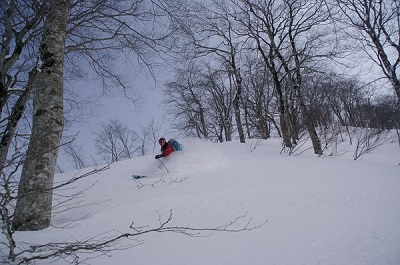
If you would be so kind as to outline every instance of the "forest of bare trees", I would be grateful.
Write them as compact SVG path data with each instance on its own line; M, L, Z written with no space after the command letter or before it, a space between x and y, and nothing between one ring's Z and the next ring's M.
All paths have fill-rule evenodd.
M17 230L42 230L51 224L53 183L59 149L64 148L79 169L88 165L73 141L62 141L63 133L76 117L65 110L78 109L82 102L66 96L65 83L91 75L96 75L104 92L113 90L125 95L131 89L114 66L115 59L122 55L134 57L153 74L153 57L161 56L176 65L163 89L164 101L174 128L184 135L208 139L218 142L237 140L244 144L247 139L282 138L282 150L290 154L302 140L308 139L316 156L323 156L331 135L350 134L352 128L361 128L374 135L395 129L399 135L400 115L400 2L396 0L210 0L206 1L154 0L121 1L113 0L60 0L40 1L0 0L1 27L0 66L0 169L1 175L0 204L3 232L8 239L9 257L12 261L16 256L13 235ZM154 121L135 132L116 119L102 124L94 136L98 152L110 163L154 150L160 127ZM360 65L354 64L361 57L370 67L378 70L368 75L368 79L358 74Z
M214 141L229 141L237 137L243 143L245 138L268 138L274 135L282 138L283 146L289 150L294 149L304 131L312 143L315 154L323 155L321 139L322 133L337 126L378 128L382 130L399 129L398 97L397 93L400 56L399 27L399 4L395 1L318 1L314 0L246 1L214 1L189 3L176 18L182 37L179 48L181 52L183 64L175 70L175 77L165 87L165 102L169 107L169 115L175 122L176 128L191 136L208 138ZM362 76L348 74L352 71L356 73L359 69L352 62L358 58L368 58L368 66L375 65L380 74L370 75L366 81Z

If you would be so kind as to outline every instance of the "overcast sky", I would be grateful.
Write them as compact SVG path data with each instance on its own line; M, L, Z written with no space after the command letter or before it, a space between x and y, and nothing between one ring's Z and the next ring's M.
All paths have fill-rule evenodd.
M140 103L135 105L131 100L125 97L121 89L115 89L115 92L110 95L100 96L99 83L95 80L89 80L74 82L66 82L66 85L76 93L83 99L90 101L90 104L85 105L85 115L79 118L77 123L74 123L72 127L63 134L65 135L74 135L78 133L75 143L83 149L87 162L91 160L90 156L94 156L98 162L103 162L100 157L96 155L93 132L100 128L101 123L106 123L111 120L116 119L120 120L123 124L134 130L138 130L141 126L147 126L152 120L163 125L162 134L168 134L171 130L170 123L166 121L164 107L162 103L162 87L171 75L167 69L157 68L155 74L156 81L146 69L140 69L121 63L120 71L125 73L127 79L130 83L132 91L141 98ZM74 169L67 156L61 151L59 155L58 163L64 171ZM163 135L168 138L177 137L176 135Z

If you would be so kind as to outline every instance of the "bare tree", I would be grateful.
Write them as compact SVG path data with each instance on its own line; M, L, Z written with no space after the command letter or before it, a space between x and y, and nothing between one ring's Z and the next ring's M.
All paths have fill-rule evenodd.
M74 140L64 145L64 150L69 157L71 158L73 163L74 163L75 169L82 169L87 167L87 164L86 164L82 146L75 145Z
M129 97L129 84L124 80L124 76L113 68L115 59L122 54L128 58L127 62L134 60L144 65L153 74L154 59L152 60L153 54L161 53L169 48L166 41L170 37L168 18L168 12L163 5L164 0L138 0L134 1L122 0L73 0L68 23L66 50L66 69L74 75L84 75L90 69L96 73L99 78L104 94L115 88L123 89L124 96ZM171 4L168 8L172 8Z
M6 165L6 170L1 171L0 192L0 215L2 223L2 233L6 238L6 242L0 244L7 246L5 247L8 251L8 259L13 260L15 259L15 253L16 243L13 234L16 232L12 224L13 216L14 212L15 198L15 192L18 188L18 177L16 173L22 164L17 162L23 161L19 157L15 157L17 158L10 160L18 163L17 165L10 166Z
M216 141L231 141L234 131L234 116L233 99L235 96L236 87L229 82L230 78L225 70L214 69L203 61L192 62L185 68L177 69L177 74L175 78L166 85L165 94L166 97L165 102L168 107L168 111L178 129L185 131L187 135L203 138L209 138Z
M274 114L277 110L275 99L276 98L271 75L263 61L253 57L249 57L246 61L246 67L244 70L244 86L243 107L245 111L245 120L249 138L258 137L256 138L266 139L270 137L271 129L273 124L280 136L280 130L275 121Z
M370 152L385 143L389 141L388 137L389 133L388 131L384 132L380 129L372 128L357 128L354 130L355 142L355 150L353 155L353 159L356 160L365 154Z
M224 69L228 77L227 81L234 89L231 90L232 95L232 106L234 110L234 116L239 137L241 143L245 143L245 136L242 123L241 105L242 85L241 66L240 58L243 51L244 40L239 38L235 30L235 22L230 5L225 1L219 1L213 0L206 4L201 2L196 2L191 5L190 17L185 21L183 19L182 32L186 44L194 48L193 52L195 57L209 56L220 63L220 69Z
M24 1L12 0L7 3L3 0L0 9L0 35L2 39L0 50L0 123L1 128L0 133L0 170L2 171L6 163L10 147L15 135L19 121L23 116L27 103L31 95L33 81L36 75L36 71L34 67L36 63L36 57L39 47L39 39L41 35L43 22L48 6L42 1Z
M102 155L106 162L110 162L119 161L122 159L131 159L138 148L135 145L138 138L137 134L127 126L122 124L118 119L114 119L109 121L108 123L102 123L98 132L94 132L95 137L95 144L98 153Z
M400 38L399 34L400 28L400 2L396 0L367 0L363 1L355 0L337 0L336 3L341 11L344 18L343 22L349 25L356 30L356 34L352 31L348 32L348 36L358 41L361 45L362 49L375 64L379 66L385 77L390 81L400 105L400 80L399 76L400 66Z
M147 126L140 126L140 131L141 132L137 133L140 143L139 147L138 148L140 151L142 156L146 155L149 148L153 153L155 149L157 144L160 137L160 132L162 125L158 123L156 123L153 118L153 120L149 122Z
M278 11L273 10L272 7L273 2L267 3L259 2L256 7L256 2L252 3L246 0L243 4L238 1L231 1L238 8L239 12L236 18L241 24L243 28L242 35L248 36L255 41L255 49L258 50L260 56L263 60L271 74L275 89L276 90L279 104L280 122L280 126L282 134L284 146L292 148L293 144L291 138L289 118L289 109L286 103L287 94L283 83L279 65L277 65L275 51L268 38L267 34L274 36L278 31L267 31L264 27L271 26L274 22L273 13L279 15ZM255 6L261 13L257 16L255 13ZM266 17L264 22L263 13ZM265 33L267 36L263 37ZM278 27L277 30L281 28Z
M169 114L172 116L176 123L177 128L185 132L189 135L195 134L194 135L201 138L208 138L209 136L206 120L206 99L205 90L203 89L204 79L202 79L202 74L199 66L190 62L187 69L184 68L176 70L176 79L166 84L166 88L164 93L166 96L165 104L169 106Z
M305 74L317 62L315 58L322 57L328 57L331 53L321 29L328 17L326 6L323 2L312 0L282 0L266 1L260 0L258 1L244 1L242 5L239 1L234 1L241 12L237 19L241 21L243 28L243 35L248 36L254 40L254 45L267 65L272 75L280 103L281 125L285 145L289 148L292 144L289 137L290 133L288 125L293 125L293 120L288 116L290 108L296 106L285 103L294 100L301 112L301 117L313 143L314 152L318 155L322 154L321 144L306 102L302 93L302 79ZM320 50L319 46L329 50L327 51ZM292 131L296 132L296 123Z
M234 132L234 111L233 104L236 88L229 82L230 78L224 70L213 69L208 65L205 77L204 91L205 89L207 92L207 104L209 107L209 116L208 121L210 129L210 138L216 138L219 142L228 141L232 141L232 137Z

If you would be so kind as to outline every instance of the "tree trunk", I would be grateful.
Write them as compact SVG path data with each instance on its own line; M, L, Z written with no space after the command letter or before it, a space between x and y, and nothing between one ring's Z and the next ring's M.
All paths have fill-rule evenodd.
M233 69L233 73L235 78L236 91L235 96L233 102L233 106L236 124L237 126L240 142L241 143L245 143L245 137L242 123L241 119L240 106L240 99L242 91L242 78L240 73L240 69L237 68L236 65L234 53L231 53L231 66Z
M28 148L25 162L22 170L13 224L16 230L24 230L33 231L47 228L50 224L51 217L53 184L55 167L64 124L63 115L63 74L64 58L65 38L69 8L69 0L49 0L50 9L44 27L44 33L40 49L40 66L33 86L34 90L33 101L34 99L34 111L32 133Z
M277 92L278 96L280 120L280 124L284 147L288 148L292 148L293 146L290 136L289 129L287 121L287 116L284 97L281 84L279 80L278 74L272 59L271 59L270 63L271 67L269 67L270 70L272 74L275 87L275 89Z
M238 131L240 142L241 143L245 143L245 137L242 123L241 119L240 106L241 84L241 78L236 82L237 88L237 89L234 100L233 101L233 106L235 115L235 119Z
M208 129L207 126L206 122L205 113L204 106L203 108L201 104L199 107L200 107L200 117L202 132L202 134L205 139L209 139Z
M24 90L21 93L13 107L11 114L8 118L7 126L4 131L0 140L0 172L3 172L4 167L9 153L9 149L16 130L18 124L24 112L32 90L32 83L35 78L36 74L36 70L30 71L28 83Z
M297 89L297 96L298 104L299 104L303 119L311 139L314 151L314 153L318 155L322 155L323 153L320 140L318 135L315 129L314 123L311 117L310 116L309 111L305 103L300 90L296 87L294 88Z
M227 120L223 121L223 125L225 137L225 141L229 142L232 141L232 125L230 119L225 119Z
M287 119L286 115L284 111L282 112L281 110L280 115L280 124L284 147L288 148L292 148L293 147L290 136L289 131L288 125L287 123Z
M302 72L301 74L302 64L300 58L301 53L297 49L295 40L296 32L292 31L296 28L293 24L295 19L294 18L296 12L292 9L292 5L289 5L290 14L289 33L289 38L292 51L292 55L295 62L295 66L294 70L296 77L296 81L292 76L291 72L288 66L282 58L283 58L280 53L279 56L287 74L291 85L295 93L297 92L297 99L303 119L311 139L314 151L314 153L318 155L322 155L323 153L320 140L318 135L315 129L314 122L304 101L301 89L302 79Z

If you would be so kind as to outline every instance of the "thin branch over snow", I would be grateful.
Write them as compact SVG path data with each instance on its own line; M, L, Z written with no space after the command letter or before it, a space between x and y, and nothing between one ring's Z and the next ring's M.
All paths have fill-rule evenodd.
M169 225L172 220L172 208L169 215L164 221L159 214L159 226L152 228L148 226L136 226L133 221L129 227L134 232L123 233L115 236L105 237L101 235L86 239L80 240L74 238L72 241L56 242L40 245L31 246L26 250L16 256L21 256L19 260L16 264L23 264L31 262L35 260L52 259L72 259L74 264L80 264L83 262L80 258L79 254L96 254L100 253L106 255L114 250L120 250L130 248L144 243L145 242L136 238L145 234L154 233L163 233L167 232L172 233L177 233L192 237L201 237L210 236L212 232L227 232L232 233L250 231L257 229L263 226L269 220L266 220L260 224L256 225L252 225L252 218L247 218L246 214L238 217L231 221L225 224L211 228L202 227L178 226ZM123 245L124 239L135 239L136 244L127 245ZM245 221L244 226L238 223Z

